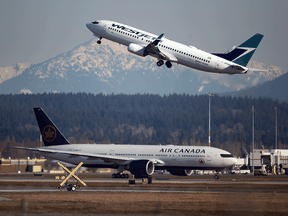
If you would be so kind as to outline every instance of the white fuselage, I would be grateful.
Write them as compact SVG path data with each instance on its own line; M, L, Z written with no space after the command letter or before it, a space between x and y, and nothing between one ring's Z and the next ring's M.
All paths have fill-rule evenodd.
M69 163L74 164L78 164L82 161L85 167L102 168L117 168L122 165L124 166L134 160L149 160L155 162L155 169L185 169L194 170L198 169L202 170L209 169L214 170L230 167L236 164L236 159L228 152L217 148L200 146L184 146L162 145L131 145L109 144L71 144L67 145L60 145L41 148L46 149L55 150L55 153L47 153L41 152L42 155ZM124 159L122 164L117 161L117 164L112 161L108 161L104 159L94 159L90 157L80 156L73 156L66 154L57 153L57 151L70 151L83 154L87 153L97 155L101 155L119 159L123 158Z
M158 49L169 57L170 57L170 61L179 64L195 69L209 72L231 74L242 74L247 72L249 69L239 65L225 59L219 57L207 52L198 49L192 46L188 46L168 39L163 37L158 45ZM87 28L97 37L101 38L105 38L114 42L128 46L131 44L136 44L144 47L153 42L158 36L135 28L112 21L101 20L96 23L98 24L88 23L86 24ZM159 58L158 55L149 54L152 56Z

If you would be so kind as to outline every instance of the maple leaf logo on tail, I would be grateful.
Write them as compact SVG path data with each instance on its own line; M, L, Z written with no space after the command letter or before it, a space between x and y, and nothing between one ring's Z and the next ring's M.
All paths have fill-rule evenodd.
M55 127L54 127L50 125L49 125L45 127L42 133L42 136L45 141L50 142L54 141L56 137L56 131Z

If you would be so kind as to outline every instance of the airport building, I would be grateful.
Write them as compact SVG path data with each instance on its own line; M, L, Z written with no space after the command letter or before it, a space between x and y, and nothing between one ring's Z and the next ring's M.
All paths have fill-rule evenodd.
M10 159L12 158L7 159L1 158L0 161L0 173L15 173L34 172L32 173L38 172L42 172L43 169L45 164L46 159L30 159L29 157L26 159Z
M233 169L232 173L245 174L253 173L253 166L254 168L254 174L257 175L265 174L266 175L270 175L268 174L275 175L288 174L288 150L286 149L254 149L254 155L252 151L249 155L246 151L244 158L237 158L237 163L234 170Z
M288 173L288 150L286 149L254 149L254 164L253 161L253 154L251 151L250 156L250 166L254 165L255 169L265 169L266 173L279 174L283 174Z

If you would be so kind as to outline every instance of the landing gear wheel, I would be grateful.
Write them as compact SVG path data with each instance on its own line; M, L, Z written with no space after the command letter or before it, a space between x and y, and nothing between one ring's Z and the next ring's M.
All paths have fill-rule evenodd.
M101 40L97 40L97 44L101 44Z
M215 174L214 177L214 179L218 180L219 178L219 174Z
M112 178L129 178L129 175L124 173L123 174L119 173L113 173L112 176Z
M167 67L167 68L171 68L172 67L172 63L170 61L166 61L166 63L165 63Z
M159 60L157 63L158 68L159 67L163 65L164 63L164 61L163 60Z
M68 185L67 188L68 191L76 191L76 185Z

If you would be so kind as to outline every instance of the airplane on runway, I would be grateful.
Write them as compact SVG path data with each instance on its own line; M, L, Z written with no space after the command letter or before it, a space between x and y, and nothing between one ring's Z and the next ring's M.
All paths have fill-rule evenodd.
M119 170L111 176L114 177L129 178L128 174L122 174L125 169L135 176L135 178L147 178L152 176L155 170L168 170L172 175L185 176L191 175L193 170L214 170L219 171L236 165L236 159L228 152L224 150L216 148L204 146L185 146L163 145L129 145L107 144L71 144L64 136L57 127L47 115L42 108L33 108L40 130L45 147L29 148L31 147L13 147L18 149L31 150L35 153L37 153L53 159L76 165L83 162L83 167L98 168L113 168ZM219 175L213 176L217 179Z
M262 39L263 35L258 33L240 45L233 47L224 53L210 53L200 50L193 46L188 46L168 39L164 37L164 33L158 36L129 26L112 21L103 20L99 20L86 24L87 28L92 32L94 36L98 38L97 44L101 44L101 39L104 38L114 42L128 46L128 51L139 56L144 57L148 55L152 56L158 59L157 66L161 66L165 63L168 68L172 68L172 63L180 64L192 68L208 72L228 74L232 75L235 74L244 74L248 72L248 70L255 71L259 71L259 69L248 68L246 67L248 63Z

